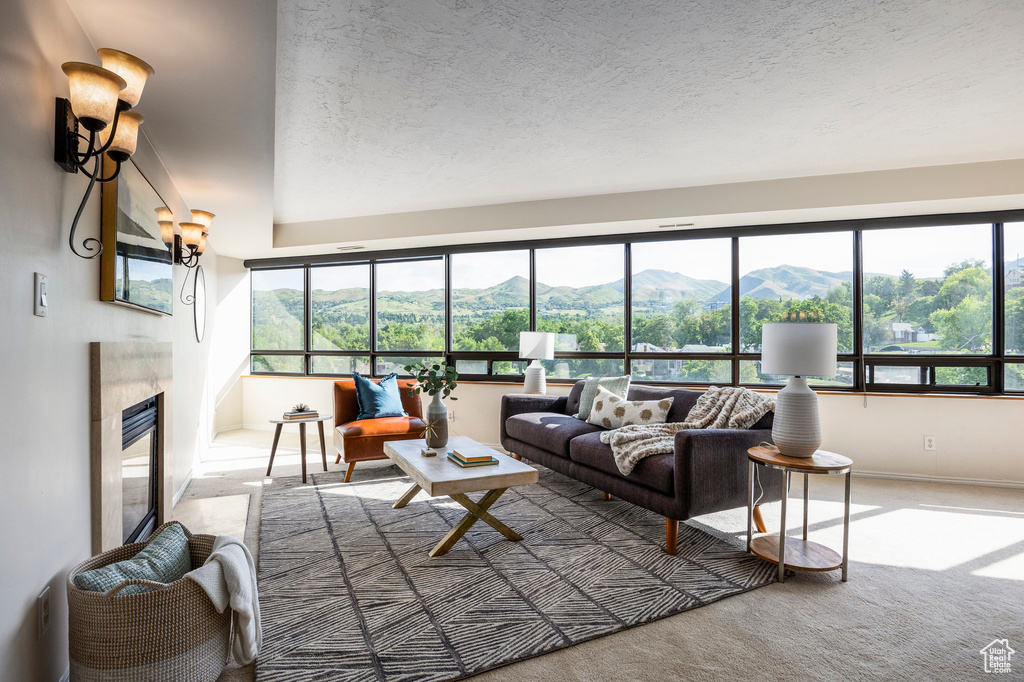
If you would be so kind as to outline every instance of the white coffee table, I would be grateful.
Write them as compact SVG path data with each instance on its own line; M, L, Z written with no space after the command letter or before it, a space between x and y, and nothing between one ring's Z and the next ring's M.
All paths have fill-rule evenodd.
M445 448L438 448L436 456L426 457L420 451L426 447L425 440L388 441L384 443L384 451L393 462L414 481L413 486L392 505L396 509L403 508L422 490L432 497L448 496L467 509L467 513L428 554L432 557L443 555L480 519L512 541L522 540L521 536L487 511L509 487L538 482L538 470L522 462L489 448L492 455L500 462L496 465L462 468L448 460L446 453L456 448L472 446L484 447L469 437L452 437ZM474 502L465 493L487 491L478 502Z

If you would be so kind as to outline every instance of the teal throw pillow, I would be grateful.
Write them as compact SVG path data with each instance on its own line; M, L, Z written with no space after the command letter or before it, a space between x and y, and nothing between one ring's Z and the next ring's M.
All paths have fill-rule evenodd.
M625 399L627 396L631 379L631 374L618 377L590 377L586 379L580 399L579 412L573 416L584 421L588 421L599 387L603 387L618 397Z
M359 410L358 420L388 417L408 416L402 405L397 373L390 374L382 378L378 384L362 376L358 373L353 373Z
M133 579L142 579L165 583L171 583L181 578L192 569L188 541L181 524L175 523L168 526L156 536L139 552L133 558L77 574L73 580L74 584L81 589L90 591L105 592L126 580ZM134 594L151 591L149 587L134 584L119 591L116 596Z

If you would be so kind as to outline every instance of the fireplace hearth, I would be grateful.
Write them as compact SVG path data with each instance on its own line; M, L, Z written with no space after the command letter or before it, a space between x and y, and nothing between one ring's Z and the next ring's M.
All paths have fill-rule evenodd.
M147 536L152 529L170 518L173 493L169 458L171 451L171 406L172 344L165 342L96 342L91 344L92 492L92 550L98 553Z

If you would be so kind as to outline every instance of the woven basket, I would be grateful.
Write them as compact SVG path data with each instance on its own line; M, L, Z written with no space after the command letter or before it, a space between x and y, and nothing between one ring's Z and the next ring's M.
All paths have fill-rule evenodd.
M130 544L110 550L77 565L70 571L66 586L69 608L70 680L81 682L106 681L129 682L151 681L214 682L223 670L227 659L231 622L231 608L219 614L203 589L192 580L183 578L169 584L140 580L128 580L105 593L83 590L74 585L73 579L79 573L134 557L148 542ZM212 551L214 535L193 535L182 526L188 541L192 568L201 566ZM156 588L144 593L117 596L117 592L127 586L140 584ZM168 526L171 522L156 529L151 538Z

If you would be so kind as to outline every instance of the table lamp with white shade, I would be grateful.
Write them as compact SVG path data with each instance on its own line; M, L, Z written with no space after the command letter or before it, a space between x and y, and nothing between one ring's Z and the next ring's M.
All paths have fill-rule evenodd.
M554 359L554 346L555 334L542 332L520 332L520 348L519 357L532 360L525 371L524 392L528 394L546 394L546 382L545 371L539 360L546 359Z
M762 328L762 350L761 371L762 375L788 375L792 377L784 388L778 393L772 435L775 445L782 454L792 457L810 458L821 445L821 430L816 393L807 385L806 377L835 377L837 365L837 325L832 323L784 322L764 324Z

